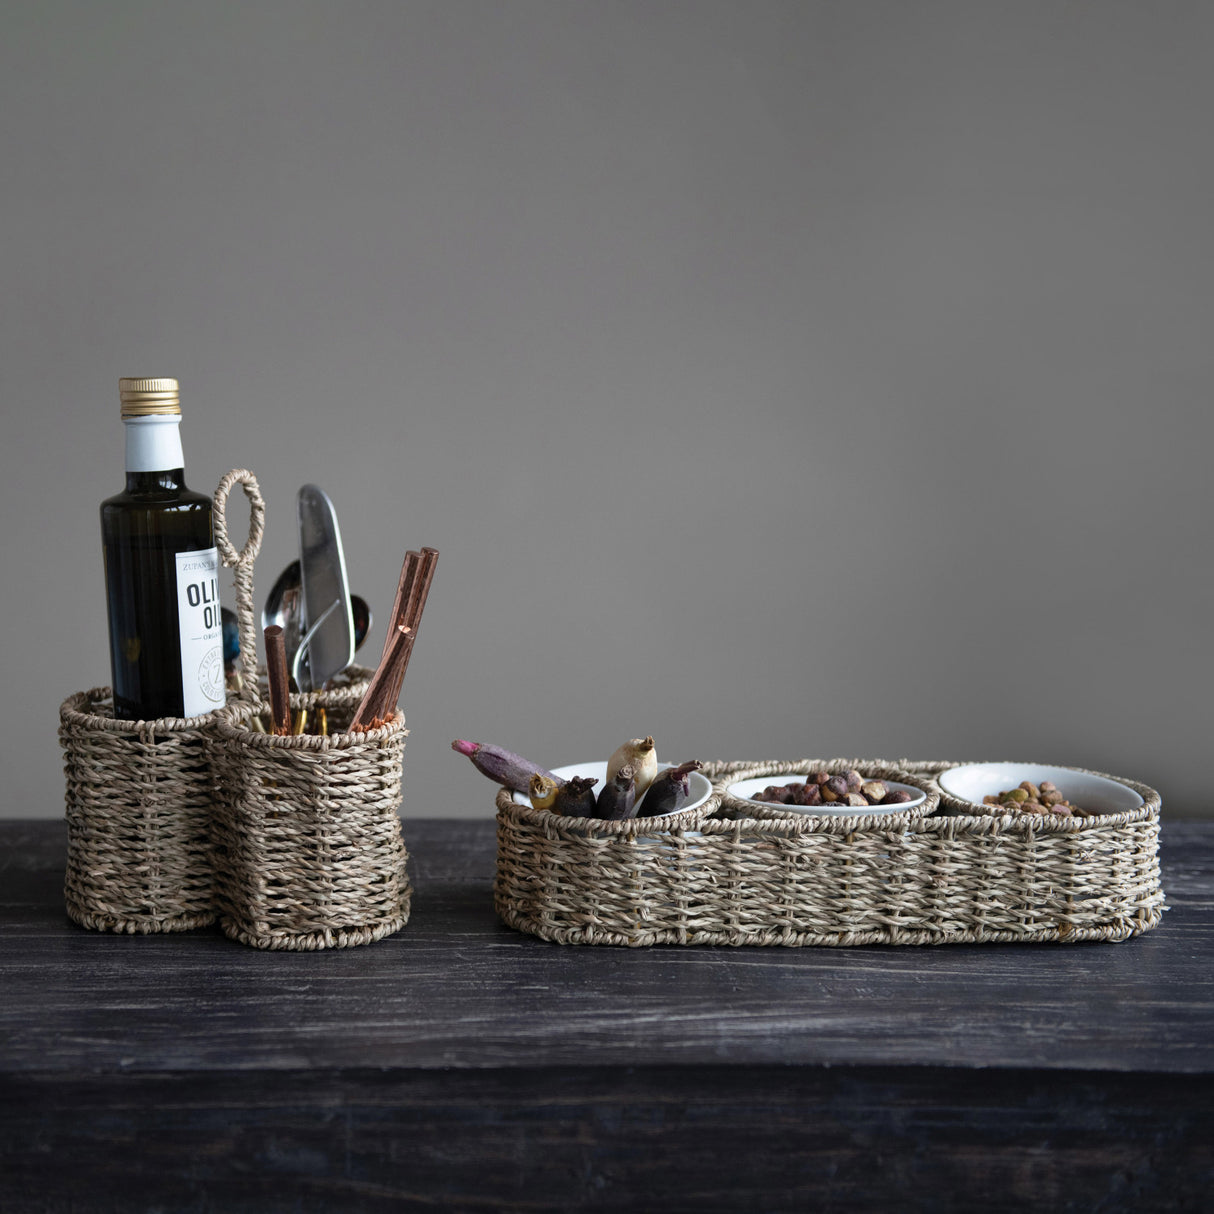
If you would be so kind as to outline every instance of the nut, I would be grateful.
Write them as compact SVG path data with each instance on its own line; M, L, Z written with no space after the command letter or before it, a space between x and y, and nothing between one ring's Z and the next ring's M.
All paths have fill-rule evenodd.
M1030 814L1051 814L1058 817L1086 817L1097 816L1095 812L1075 807L1065 800L1055 785L1050 781L1042 781L1037 787L1025 780L1016 788L1003 791L997 794L984 796L983 804L999 809Z
M829 778L822 786L822 795L825 800L831 802L839 800L848 795L849 791L847 779L845 777L836 775Z
M882 779L867 779L862 773L853 770L841 775L820 771L808 773L804 784L770 785L760 792L751 795L752 800L768 803L793 805L809 808L832 804L850 808L901 804L914 800L913 794L903 790L891 790Z
M798 806L806 806L808 803L809 791L812 788L816 794L817 790L817 785L795 784L790 786L791 796L791 803Z

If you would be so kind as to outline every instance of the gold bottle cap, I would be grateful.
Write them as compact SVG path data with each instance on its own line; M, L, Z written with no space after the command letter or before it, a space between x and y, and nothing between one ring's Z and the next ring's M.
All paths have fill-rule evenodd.
M119 382L121 402L121 417L126 418L157 415L180 415L179 386L177 379L167 378L121 378Z

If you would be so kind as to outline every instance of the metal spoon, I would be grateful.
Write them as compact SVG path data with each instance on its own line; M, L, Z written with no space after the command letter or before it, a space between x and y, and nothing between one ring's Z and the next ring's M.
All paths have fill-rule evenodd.
M275 624L283 628L288 668L294 670L301 641L300 623L302 614L301 563L296 559L286 567L272 586L261 614L262 628ZM354 625L355 650L360 647L369 633L373 621L369 605L360 596L351 595L351 603Z

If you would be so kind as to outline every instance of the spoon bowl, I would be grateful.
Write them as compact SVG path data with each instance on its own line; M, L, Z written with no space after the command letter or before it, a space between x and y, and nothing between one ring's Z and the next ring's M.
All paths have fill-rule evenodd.
M261 614L262 628L277 624L283 629L288 669L294 670L296 657L303 635L301 628L303 601L300 563L298 559L291 562L282 572L272 586ZM373 619L369 606L360 596L351 595L355 649L360 648L370 631Z

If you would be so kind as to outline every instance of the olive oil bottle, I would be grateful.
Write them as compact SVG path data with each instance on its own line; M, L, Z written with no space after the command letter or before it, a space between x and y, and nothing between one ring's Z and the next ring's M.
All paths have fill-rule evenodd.
M126 436L126 488L102 503L100 510L107 594L114 714L120 719L137 720L198 716L223 705L225 698L217 551L214 545L211 498L186 488L180 432L181 411L177 379L120 379L121 410Z

